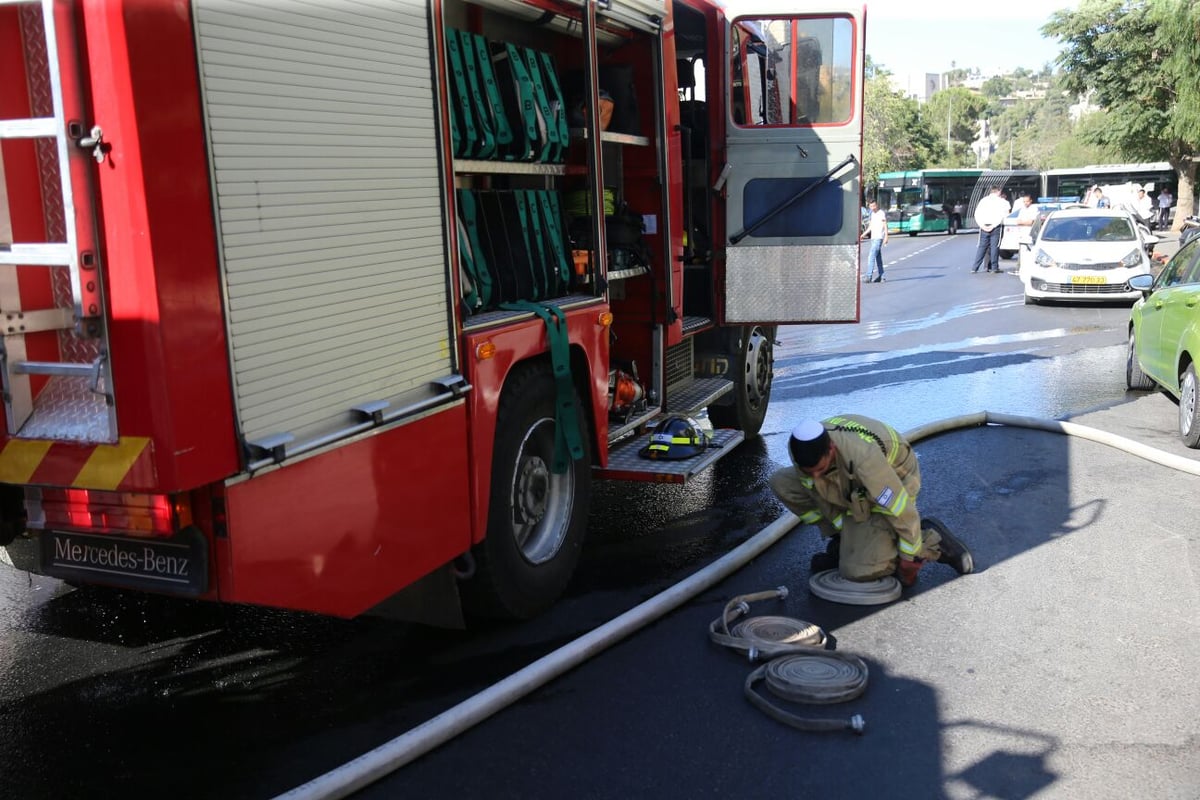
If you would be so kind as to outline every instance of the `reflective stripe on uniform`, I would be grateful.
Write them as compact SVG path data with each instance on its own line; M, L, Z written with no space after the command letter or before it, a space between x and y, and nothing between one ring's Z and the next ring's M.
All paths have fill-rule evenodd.
M923 549L923 540L919 537L917 543L912 543L902 538L899 538L897 544L900 553L912 557L916 557Z
M813 524L820 520L822 516L818 511L809 511L798 517L803 524Z
M844 518L844 514L840 514L830 521L831 523L836 530L841 531L843 527Z

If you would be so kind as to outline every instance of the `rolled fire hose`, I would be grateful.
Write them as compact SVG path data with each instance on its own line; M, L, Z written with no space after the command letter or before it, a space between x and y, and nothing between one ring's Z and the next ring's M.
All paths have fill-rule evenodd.
M797 516L786 511L780 518L724 556L675 585L422 724L364 754L279 796L291 800L331 800L349 795L418 758L648 624L728 577L773 545L800 522ZM982 411L929 423L903 434L911 444L953 430L993 424L1042 430L1091 440L1173 469L1200 477L1200 462L1170 454L1114 434L1074 423Z
M713 642L722 646L746 652L751 662L763 657L769 659L780 655L822 648L826 645L827 637L825 631L812 623L781 616L761 616L750 618L730 629L729 625L750 612L750 603L771 599L785 599L788 594L788 588L781 586L776 589L733 597L726 605L721 616L714 620L709 626L710 638Z
M721 616L709 624L710 640L719 645L746 652L751 662L761 657L772 660L752 672L744 684L744 693L750 702L769 716L796 729L813 732L851 730L861 735L866 724L858 713L847 719L802 717L778 707L756 690L756 683L764 681L769 692L776 697L796 703L823 704L846 702L861 695L867 686L868 669L862 660L854 656L822 649L828 640L825 632L814 624L788 617L768 615L747 618L730 629L729 624L749 613L750 603L770 599L785 599L788 594L787 588L781 586L774 590L736 596L728 602Z

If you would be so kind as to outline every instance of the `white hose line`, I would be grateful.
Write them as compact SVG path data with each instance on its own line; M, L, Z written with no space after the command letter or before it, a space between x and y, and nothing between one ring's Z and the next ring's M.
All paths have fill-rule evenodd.
M279 796L290 800L343 798L435 748L670 611L731 575L776 542L800 522L797 516L788 512L756 535L705 568L619 616L420 725L341 766Z
M786 511L779 519L707 567L594 630L543 657L492 686L392 740L280 796L277 800L332 800L345 797L432 750L500 710L720 582L770 547L800 522L797 516ZM1109 445L1155 463L1200 476L1200 462L1160 451L1120 436L1073 423L995 413L984 411L934 422L903 434L911 443L956 429L993 424L1030 428L1074 436Z
M1104 431L1075 423L984 411L938 421L912 430L904 435L911 443L942 433L957 429L992 424L1033 429L1068 435L1093 441L1124 451L1154 463L1194 475L1200 476L1200 461L1158 450L1136 441Z

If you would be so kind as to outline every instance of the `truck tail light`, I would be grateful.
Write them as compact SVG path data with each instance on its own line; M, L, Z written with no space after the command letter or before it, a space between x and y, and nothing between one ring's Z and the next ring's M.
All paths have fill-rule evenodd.
M28 487L26 491L25 504L30 528L66 529L93 532L122 533L135 536L170 536L192 523L191 509L186 495L146 494L80 489L53 489Z

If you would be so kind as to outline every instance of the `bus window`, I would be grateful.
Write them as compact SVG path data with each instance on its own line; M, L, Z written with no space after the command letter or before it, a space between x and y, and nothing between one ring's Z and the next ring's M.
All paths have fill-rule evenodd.
M852 20L845 17L821 18L739 18L731 28L730 107L734 122L740 126L804 126L847 123L853 115L851 99L853 73L854 41Z

